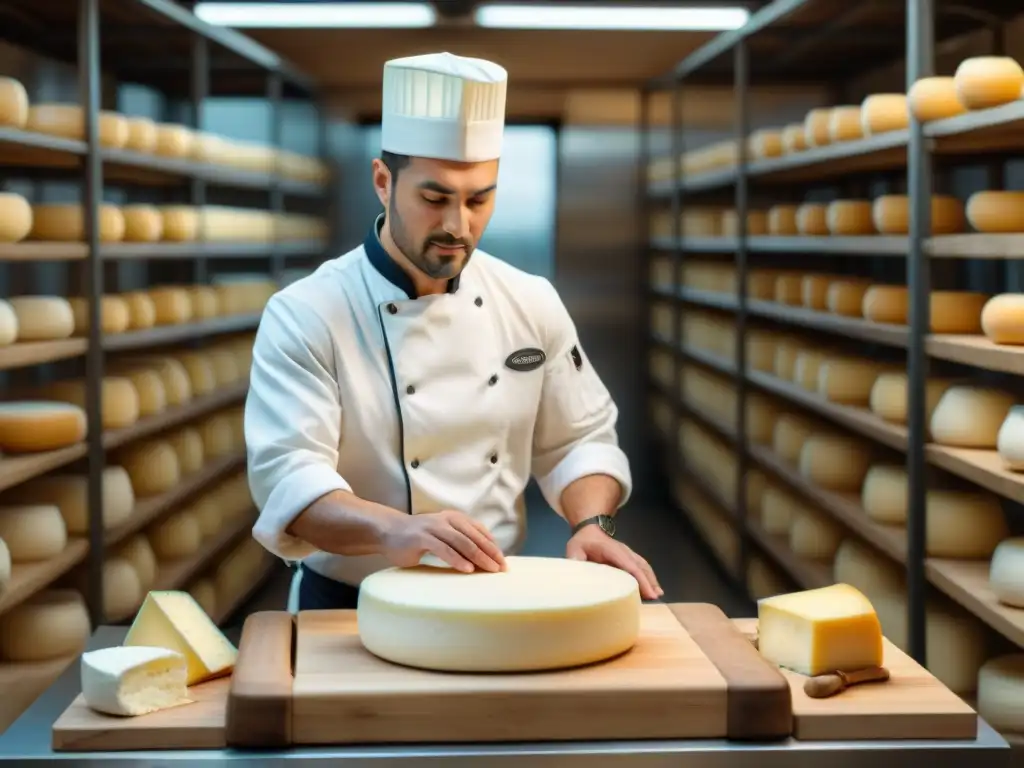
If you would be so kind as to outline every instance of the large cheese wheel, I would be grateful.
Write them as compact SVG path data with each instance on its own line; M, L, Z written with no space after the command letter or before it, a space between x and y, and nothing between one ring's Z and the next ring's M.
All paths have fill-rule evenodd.
M188 352L176 352L173 357L186 369L189 378L192 393L196 396L200 396L212 393L217 389L217 379L212 365L206 355L201 352L192 351Z
M806 150L808 146L804 124L800 123L786 125L782 131L782 139L784 152L788 154L796 153Z
M989 573L989 586L999 602L1017 608L1024 608L1024 536L1003 539L998 545L991 558Z
M0 537L6 544L13 563L27 563L40 561L55 557L61 553L67 544L67 529L58 507L51 504L34 504L35 505L0 506Z
M814 420L792 413L782 413L777 419L773 431L772 450L783 461L790 464L797 464L804 445L816 431L817 426Z
M795 381L796 375L796 362L803 347L803 343L800 338L783 336L776 342L772 368L772 374L786 381Z
M752 236L766 235L768 231L767 224L767 213L763 211L752 210L747 212L746 235ZM722 213L721 222L721 228L722 236L729 237L739 237L739 222L738 213L734 210L728 210Z
M140 577L132 562L126 558L111 556L104 560L102 568L103 592L103 615L110 621L122 621L130 617L138 608L145 596ZM83 568L78 583L83 592L87 586L87 573Z
M938 444L958 447L996 449L998 441L998 433L1014 402L1012 394L990 387L967 385L954 385L945 391L937 404L930 421L931 438Z
M854 105L845 105L832 108L829 120L829 137L832 142L850 141L863 138L864 134L862 123L861 107Z
M87 534L89 529L88 478L85 474L54 474L30 480L6 492L8 500L21 504L49 504L57 507L69 534L83 536ZM105 466L102 473L103 512L102 517L104 530L113 528L125 522L134 510L135 497L128 474L122 466Z
M197 321L217 317L220 313L220 299L217 291L211 286L196 285L187 287L192 311L192 319Z
M864 280L843 278L836 280L829 284L826 303L829 312L840 316L861 317L863 309L863 299L871 284Z
M908 128L910 119L907 95L900 93L880 93L868 95L860 106L861 125L864 135L873 135Z
M1003 56L980 56L968 58L962 61L954 73L954 81L958 100L969 109L974 110L990 108L1020 99L1024 85L1024 71L1014 59Z
M72 589L45 589L0 614L0 656L10 662L34 662L76 655L84 649L91 633L89 615L81 593Z
M18 342L59 340L71 337L75 329L75 320L73 308L68 300L57 296L15 296L6 300L16 315L18 331Z
M987 491L960 490L932 488L928 490L926 499L927 515L927 555L934 557L969 559L989 559L999 542L1009 536L1009 531L999 497Z
M32 230L33 216L32 207L25 197L15 193L7 192L0 192L0 242L12 243L20 241L26 238Z
M159 156L175 158L185 158L190 156L195 140L195 132L181 125L158 123L156 127L156 144L153 151Z
M765 533L772 535L788 535L794 510L803 504L794 494L782 487L774 484L768 484L763 494L760 512L761 525Z
M32 208L32 227L28 236L30 240L64 242L81 241L85 240L85 218L84 207L79 204L34 204ZM115 205L103 203L98 206L99 234L100 243L122 242L125 232L125 221L121 210Z
M17 340L18 332L18 317L12 305L4 299L0 299L0 346L8 346Z
M877 377L871 391L869 402L870 410L885 421L902 424L908 422L908 396L907 384L908 378L906 373L895 371L886 371ZM926 423L930 424L935 408L942 396L953 384L953 380L942 378L928 378L925 387L925 407Z
M139 396L130 379L117 376L105 376L102 381L101 394L102 423L104 429L121 429L135 424L140 416ZM45 397L73 404L81 408L86 409L87 385L84 379L75 379L50 383L42 388Z
M969 197L966 207L966 215L972 227L979 232L988 233L1007 233L1024 232L1024 191L987 190L975 193Z
M811 392L818 392L819 373L822 366L828 358L828 354L825 350L817 349L802 349L797 355L794 370L794 382L804 389Z
M157 325L165 325L185 323L192 319L192 308L189 293L184 287L169 287L154 288L147 293L153 302L155 310L155 321Z
M181 405L189 401L193 396L192 384L187 370L181 362L169 356L139 358L130 360L123 363L125 369L139 368L153 370L159 375L163 383L167 404L171 406Z
M854 537L850 537L843 540L836 552L833 564L833 577L836 582L849 584L862 592L871 599L881 592L902 591L902 567L895 564L891 559Z
M130 313L128 305L122 297L114 295L106 295L101 298L100 305L101 327L104 334L116 334L125 332L130 326ZM75 328L75 335L82 336L88 335L90 322L90 303L87 298L79 297L73 297L68 300L73 312Z
M1024 735L1024 652L998 656L989 660L979 670L977 697L978 714L993 728L1003 734Z
M797 214L798 206L794 205L775 205L768 209L767 218L768 234L776 236L794 236L799 234L799 230L797 224Z
M908 103L913 114L921 122L926 122L953 117L968 112L967 108L958 100L956 83L953 77L927 77L918 80L913 84L908 92Z
M799 459L799 472L807 480L825 489L840 492L856 493L861 489L864 479L871 464L871 451L862 440L844 435L825 433L815 433L806 440L801 449Z
M30 101L25 86L19 81L13 77L0 77L0 125L24 130L28 117Z
M125 148L131 150L144 153L153 153L157 144L157 127L155 122L149 118L136 116L127 118L128 134Z
M980 320L983 332L994 344L1012 344L1017 345L1024 344L1024 293L1005 293L991 297L983 307Z
M796 224L800 234L806 236L825 236L829 234L828 215L828 206L820 203L804 203L797 208L796 217Z
M832 561L843 538L843 530L839 525L823 513L805 506L795 512L789 534L789 547L797 557L820 561Z
M795 273L783 273L776 278L774 294L774 301L780 303L792 306L799 306L802 302L802 285L803 279L802 275Z
M982 311L989 298L988 294L966 291L947 291L937 290L931 292L929 304L930 332L938 334L976 334L982 330L981 317ZM876 322L906 325L909 321L909 291L906 287L875 285L868 289L863 299L862 312L864 318Z
M175 513L150 527L147 537L158 560L174 560L190 556L198 552L202 544L202 538L199 524L194 513L187 509Z
M1018 405L1012 405L1009 409L997 433L996 449L1006 468L1015 471L1024 471L1024 406Z
M140 416L149 416L158 414L165 410L167 405L167 396L165 384L157 372L151 369L133 368L127 368L117 371L119 375L131 381L138 398Z
M632 648L639 634L640 596L636 580L624 571L596 563L557 558L512 557L506 558L507 570L497 573L478 571L466 574L436 567L391 568L371 574L362 583L357 617L360 639L369 652L401 665L446 671L513 672L572 667L603 660Z
M156 495L169 491L177 485L181 476L177 456L172 446L165 440L154 439L136 443L124 449L118 458L119 462L128 472L136 496L141 497Z
M754 158L761 159L781 156L784 151L781 131L775 130L761 129L752 133L748 142L749 152Z
M121 210L125 221L125 233L123 238L125 242L153 242L161 240L163 229L163 218L156 206L144 204L125 205Z
M830 125L831 121L831 108L816 108L809 111L805 117L804 126L804 138L808 147L824 146L830 143L831 139Z
M874 227L879 233L889 235L904 235L909 233L910 219L910 198L906 195L887 194L875 198L872 205L872 218ZM932 195L930 207L930 230L932 235L944 235L964 232L967 223L964 205L957 197L946 195Z
M867 359L848 357L827 357L818 369L817 392L829 401L850 405L868 405L872 389L877 378L884 370L883 364Z
M874 234L875 232L872 216L872 203L867 200L836 200L828 205L826 216L827 226L830 234L838 236L854 236Z
M172 445L178 458L179 469L182 475L189 475L199 471L203 468L206 455L204 449L203 437L199 430L194 427L183 427L168 435L166 439Z
M901 525L906 523L908 483L906 469L899 465L873 464L865 476L861 494L862 506L867 516L879 523Z
M801 303L805 308L822 311L827 310L827 297L830 284L836 279L834 276L818 274L809 274L803 276L801 284Z
M0 451L16 453L27 453L60 449L83 441L86 437L87 423L85 411L80 406L61 402L24 401L0 403Z
M85 141L85 112L79 105L59 104L33 104L29 107L25 130ZM115 112L100 111L97 129L99 143L103 146L117 149L124 148L128 139L128 123L125 117Z

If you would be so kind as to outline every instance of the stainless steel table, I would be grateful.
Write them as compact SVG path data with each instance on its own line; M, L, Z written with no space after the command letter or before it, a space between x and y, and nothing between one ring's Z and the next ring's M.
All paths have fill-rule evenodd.
M232 765L275 766L328 765L330 761L341 761L347 766L368 766L372 768L433 768L448 766L471 768L821 768L825 759L832 768L903 768L917 761L931 768L962 768L969 762L980 768L1009 768L1012 756L1007 742L980 719L978 739L971 742L798 742L794 740L764 744L746 744L721 740L576 742L556 744L521 743L484 745L294 748L284 751L244 751L228 750L68 753L51 751L51 726L80 691L78 664L73 664L0 738L0 762L20 764L38 761L61 761L61 765L103 766ZM123 627L101 627L90 640L89 649L120 644L127 630ZM228 636L237 643L241 627L227 629Z

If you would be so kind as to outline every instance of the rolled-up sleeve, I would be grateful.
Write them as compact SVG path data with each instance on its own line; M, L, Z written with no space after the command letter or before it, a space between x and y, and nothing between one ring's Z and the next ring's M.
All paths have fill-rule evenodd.
M271 552L287 560L299 560L318 550L308 543L286 532L291 523L308 505L331 491L352 489L337 471L342 410L335 373L334 345L326 325L318 315L296 297L280 293L271 298L265 309L255 339L249 390L246 401L244 421L249 486L259 513L252 535Z
M597 474L607 475L617 480L622 490L620 506L632 495L632 479L628 459L619 446L616 428L618 409L600 377L589 361L578 339L574 323L551 283L543 279L541 285L541 318L547 332L545 371L540 405L534 432L532 470L548 504L562 516L561 496L566 487L581 477Z

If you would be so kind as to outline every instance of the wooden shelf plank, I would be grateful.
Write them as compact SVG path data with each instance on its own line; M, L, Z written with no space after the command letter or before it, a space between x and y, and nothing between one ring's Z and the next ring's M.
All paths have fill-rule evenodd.
M926 570L929 580L944 592L1001 634L1024 649L1024 609L1011 607L999 603L989 585L989 573L990 565L989 561L955 560L930 558L926 562Z
M16 343L0 348L0 370L7 370L52 362L85 354L89 342L83 338L72 338L64 340Z
M0 662L0 690L3 694L0 698L0 735L13 724L29 706L44 693L71 664L78 662L80 652L76 654L39 662L14 663L10 662Z
M256 330L263 313L248 313L221 317L199 322L163 326L111 335L105 335L103 339L103 348L107 351L125 351L150 348L218 334Z
M200 241L141 243L113 243L103 245L101 249L102 258L106 260L149 260L172 259L224 258L249 258L266 257L276 253L283 255L305 255L321 253L327 245L321 240L293 240L276 242L204 242Z
M52 470L69 464L87 455L87 446L84 442L57 450L30 454L10 454L0 457L0 490L7 489Z
M0 614L44 588L78 564L84 559L88 550L88 541L84 538L73 536L60 554L53 558L35 563L15 564L12 569L11 581L0 595Z
M84 243L72 242L47 242L23 241L15 243L0 243L0 261L13 262L38 262L84 260L88 254L88 248Z

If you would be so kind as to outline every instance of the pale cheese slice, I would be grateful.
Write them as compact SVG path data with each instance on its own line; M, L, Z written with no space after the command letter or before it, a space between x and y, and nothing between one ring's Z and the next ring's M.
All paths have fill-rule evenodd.
M138 716L181 705L191 703L186 684L188 668L185 657L177 652L159 647L127 646L116 646L83 653L81 660L81 684L83 696L88 707L98 712L123 716Z

